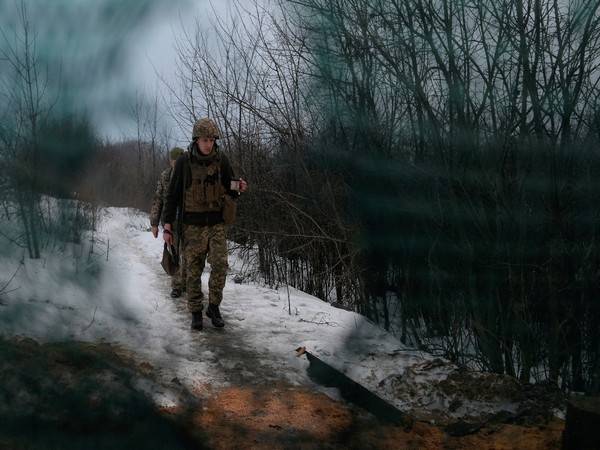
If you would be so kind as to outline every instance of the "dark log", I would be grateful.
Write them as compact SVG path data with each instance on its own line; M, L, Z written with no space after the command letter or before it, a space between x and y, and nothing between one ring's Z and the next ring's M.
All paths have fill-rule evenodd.
M596 450L600 449L600 397L583 397L574 399L568 402L563 435L562 450Z
M383 422L410 428L415 420L409 415L402 412L395 407L360 384L351 379L341 372L334 368L306 350L303 346L295 350L298 356L305 354L310 364L307 370L309 377L320 384L329 387L334 387L338 389L345 400L365 409Z

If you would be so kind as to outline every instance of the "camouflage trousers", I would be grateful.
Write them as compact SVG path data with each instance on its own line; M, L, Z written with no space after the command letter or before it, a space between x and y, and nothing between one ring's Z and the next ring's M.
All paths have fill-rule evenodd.
M187 307L192 312L198 312L203 310L204 295L202 289L202 277L208 253L210 252L209 262L211 267L208 284L208 290L209 302L216 305L220 305L228 271L228 259L225 223L212 226L185 225L184 232L184 254L187 264Z

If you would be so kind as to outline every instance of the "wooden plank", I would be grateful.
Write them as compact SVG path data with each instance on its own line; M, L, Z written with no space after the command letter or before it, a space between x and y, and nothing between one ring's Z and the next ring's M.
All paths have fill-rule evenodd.
M384 422L408 428L412 427L414 420L411 416L401 411L374 393L306 350L306 347L299 347L296 351L298 357L305 355L310 364L307 370L309 377L320 384L329 387L334 387L338 389L345 400L365 409L379 419Z

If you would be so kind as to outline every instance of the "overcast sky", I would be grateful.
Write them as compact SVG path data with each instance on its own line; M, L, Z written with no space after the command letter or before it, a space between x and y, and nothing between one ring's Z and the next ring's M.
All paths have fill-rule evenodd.
M23 0L29 22L34 26L39 66L45 68L47 63L51 76L50 85L60 85L61 101L57 107L86 111L93 119L102 136L118 139L131 130L129 110L134 101L136 93L153 92L159 83L157 73L167 75L175 60L173 29L178 30L182 25L195 26L197 17L207 17L211 13L211 4L222 14L226 12L234 0ZM18 13L22 0L5 0L0 3L0 27L9 42L14 42L15 29L21 31ZM1 38L0 45L8 46L7 39Z

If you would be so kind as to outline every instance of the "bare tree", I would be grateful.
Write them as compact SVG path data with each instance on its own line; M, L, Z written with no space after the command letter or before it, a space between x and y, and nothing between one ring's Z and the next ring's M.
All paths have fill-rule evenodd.
M197 32L184 31L176 46L179 57L178 76L184 87L177 90L171 88L173 104L187 115L188 128L200 113L214 116L224 126L222 139L239 165L242 175L250 179L252 190L240 204L238 221L231 231L233 239L258 243L260 266L269 280L283 279L327 299L337 295L342 302L344 288L356 280L353 251L348 244L353 242L352 229L345 225L339 204L345 188L338 175L328 174L319 165L318 141L314 139L321 127L321 114L311 92L311 77L306 62L308 31L294 27L283 10L269 10L257 3L245 8L241 2L235 4L236 15L227 20L216 16L209 31L197 25ZM263 211L259 217L255 211Z
M0 155L10 177L23 228L25 243L31 258L40 258L40 244L38 240L41 222L41 217L38 205L40 180L39 159L39 132L48 118L55 98L51 94L48 71L39 66L37 55L37 36L34 28L29 22L25 4L20 2L17 25L9 30L0 30L1 45L0 50L0 58L3 62L4 69L0 74L1 96L3 101Z
M157 178L168 162L168 154L173 141L170 129L166 125L162 127L164 115L161 103L162 98L157 88L152 94L147 94L137 91L134 101L130 104L130 114L135 124L134 136L127 143L121 143L128 147L133 141L135 145L135 152L137 159L137 163L129 166L138 182L131 185L139 191L130 199L134 204L139 205L146 203L141 209L146 210L150 204Z
M401 307L404 327L410 327L415 341L435 346L441 332L455 348L444 348L450 355L495 371L511 373L529 381L535 366L544 363L552 380L571 378L572 386L582 387L581 370L586 366L588 383L593 379L597 358L598 337L589 319L597 320L598 310L583 300L596 291L598 281L589 271L598 264L592 224L598 209L588 202L596 188L580 177L597 164L598 153L590 149L590 133L598 127L589 121L597 109L598 4L592 1L567 4L521 1L460 3L445 1L300 0L291 2L298 7L299 27L313 32L312 48L323 62L316 75L329 96L331 130L339 129L344 154L356 153L369 159L380 189L387 194L385 203L371 193L368 180L351 174L357 185L353 192L375 207L358 209L371 266L366 287L378 298L369 314L388 316L384 296L394 292ZM448 327L460 331L463 337L448 336ZM465 350L470 347L478 349L476 355Z
M269 281L289 281L323 298L343 301L408 341L466 364L519 377L561 379L565 387L597 389L600 310L592 299L600 290L598 271L600 260L595 240L598 187L592 176L599 163L598 66L600 46L599 5L593 0L573 3L508 0L504 2L433 0L298 0L275 2L275 8L237 3L237 16L230 21L216 17L211 28L185 32L178 44L180 89L172 89L172 107L188 128L199 115L211 114L224 124L224 140L250 179L252 188L241 208L240 221L233 230L237 239L258 243L260 266Z

